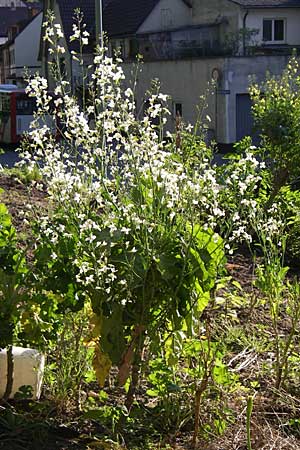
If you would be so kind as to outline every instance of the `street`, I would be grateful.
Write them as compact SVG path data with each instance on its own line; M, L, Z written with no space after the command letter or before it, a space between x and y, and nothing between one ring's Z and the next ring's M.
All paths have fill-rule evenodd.
M16 147L8 146L4 147L3 145L2 148L4 152L3 154L0 154L0 166L9 168L13 167L16 162L20 160L19 156L16 150Z

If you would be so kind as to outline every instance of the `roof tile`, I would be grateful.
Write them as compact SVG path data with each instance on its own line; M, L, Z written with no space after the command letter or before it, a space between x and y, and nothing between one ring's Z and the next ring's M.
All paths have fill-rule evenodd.
M110 0L104 10L104 28L109 36L114 36L126 34L134 34L160 0Z
M0 8L1 12L0 17L0 36L2 37L6 37L8 32L8 28L18 23L28 19L29 17L28 8L24 6L25 7L17 7L13 9L9 7L2 7Z
M299 8L300 6L300 0L230 0L237 4L244 7L253 8Z

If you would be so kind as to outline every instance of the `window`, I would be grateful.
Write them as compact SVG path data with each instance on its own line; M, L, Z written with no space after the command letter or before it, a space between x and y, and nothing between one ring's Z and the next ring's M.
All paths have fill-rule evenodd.
M111 47L112 57L114 58L117 56L123 58L125 58L125 40L114 40L112 41L111 42Z
M17 97L16 106L16 111L18 115L33 115L34 111L36 111L36 103L35 99L30 98L26 98L26 97L21 95L18 99Z
M182 103L174 103L174 113L175 117L182 117Z
M9 52L9 63L10 67L14 66L15 64L15 53L14 49L10 49Z
M169 8L167 9L161 9L161 25L163 29L166 29L171 27L172 25L172 14L170 9Z
M124 40L120 40L119 43L118 49L119 55L122 59L125 58L125 42Z
M274 43L284 42L285 38L285 19L263 19L263 41L268 42L276 42Z
M66 61L64 57L60 57L59 60L59 70L62 77L65 78L66 74Z
M137 39L130 39L129 44L129 56L132 58L136 58L139 52L139 43Z
M8 30L8 36L9 40L11 40L17 35L19 30L18 26L14 25L15 26L11 26Z
M10 111L10 94L0 93L0 113L6 113Z

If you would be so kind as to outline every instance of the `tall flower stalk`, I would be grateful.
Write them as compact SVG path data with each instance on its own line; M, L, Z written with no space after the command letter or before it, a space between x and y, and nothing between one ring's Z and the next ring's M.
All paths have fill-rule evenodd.
M23 161L31 169L38 163L49 194L49 209L35 225L37 268L38 274L45 287L60 297L60 309L81 309L83 302L90 302L94 313L91 322L92 329L90 343L95 347L94 366L101 385L112 364L119 367L119 383L123 385L131 374L131 382L126 403L127 409L131 409L146 343L157 352L161 344L160 335L180 329L186 316L196 312L205 293L212 289L224 257L222 240L203 220L201 204L205 194L203 163L196 159L193 165L184 163L183 154L172 139L167 143L164 139L164 127L167 121L167 97L156 88L149 93L144 116L137 121L133 89L123 86L125 77L119 59L108 56L107 48L100 48L94 59L94 70L90 77L85 102L73 96L70 82L59 74L59 63L53 73L56 85L53 95L49 93L46 80L38 76L29 82L27 93L37 99L38 110L23 155ZM61 48L61 30L50 16L46 35L51 52ZM74 27L74 39L79 39L82 47L87 43L83 27ZM78 55L79 64L83 65L82 56Z

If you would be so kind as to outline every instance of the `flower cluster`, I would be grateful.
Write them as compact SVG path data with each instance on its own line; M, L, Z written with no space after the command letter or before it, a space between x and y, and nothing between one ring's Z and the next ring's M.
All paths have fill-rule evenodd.
M68 246L69 260L65 255L64 263L74 275L79 286L97 292L108 300L118 297L121 301L131 302L132 295L153 263L158 264L165 245L167 251L171 241L175 241L182 258L186 254L193 225L204 220L207 228L216 226L216 217L223 215L217 204L218 189L214 175L214 169L208 171L208 163L200 165L194 171L187 167L174 147L165 141L163 132L169 112L167 107L168 97L162 94L156 86L149 93L143 117L137 121L133 89L123 86L125 76L119 61L109 57L106 49L102 47L94 58L94 70L88 84L88 100L74 96L69 82L60 75L56 76L54 94L49 94L46 80L40 77L31 80L27 89L29 95L37 98L38 110L29 135L28 143L23 153L23 163L30 168L39 165L49 196L49 215L40 220L37 245L43 244L51 249L51 270L55 270ZM81 40L84 45L88 35L83 26L74 25L72 40ZM47 39L61 38L59 26L54 25L46 34Z
M38 111L29 134L31 145L23 154L25 163L31 168L42 161L41 172L48 186L48 192L55 202L67 210L77 210L79 241L83 252L98 261L102 269L99 274L96 262L86 261L86 254L83 267L76 257L73 264L78 264L78 280L85 284L84 276L96 285L105 284L103 268L109 259L116 241L134 254L139 240L147 245L146 252L154 252L147 238L161 228L177 227L179 223L201 223L204 227L218 231L225 237L229 251L238 242L253 240L248 224L257 224L261 209L256 193L260 189L261 173L264 169L264 164L255 158L255 148L248 147L243 157L224 166L221 171L212 163L206 145L199 143L193 165L186 164L180 148L175 149L173 138L169 136L171 144L164 140L164 128L169 112L167 106L168 98L159 92L157 86L149 93L143 117L138 121L136 117L134 91L129 87L124 88L125 75L120 65L121 60L109 57L105 48L101 48L94 58L94 71L90 78L88 89L89 99L83 102L74 96L69 82L57 75L54 98L49 94L46 80L38 76L29 82L27 92L37 99ZM88 39L88 34L79 16L78 25L73 26L72 40ZM59 28L54 23L47 35L47 40L55 36L61 37ZM104 228L109 235L107 239L101 240L98 233ZM187 127L183 134L192 135ZM90 247L88 253L84 249L85 245Z
M38 243L46 239L51 249L52 263L61 259L61 241L72 242L69 263L77 282L82 288L96 291L102 298L131 302L135 291L152 266L160 263L162 250L170 247L170 240L176 243L177 251L186 254L191 231L196 224L219 233L225 238L229 254L239 242L252 243L253 232L271 242L278 241L284 223L275 206L265 214L262 200L262 175L266 165L255 157L256 149L249 144L245 145L243 154L220 168L212 164L211 153L205 144L194 136L190 126L180 128L180 146L177 145L177 137L164 132L169 113L167 96L160 93L157 84L149 93L142 118L137 119L134 91L128 84L121 66L121 60L109 57L106 48L100 48L93 60L94 69L81 98L73 96L70 82L58 74L53 96L49 94L46 80L38 76L29 82L27 93L37 99L38 110L29 135L29 144L23 152L24 163L30 168L38 164L48 189L51 213L40 221ZM88 34L79 17L78 25L74 25L72 39L87 45ZM54 25L46 34L47 39L61 38L60 28Z

